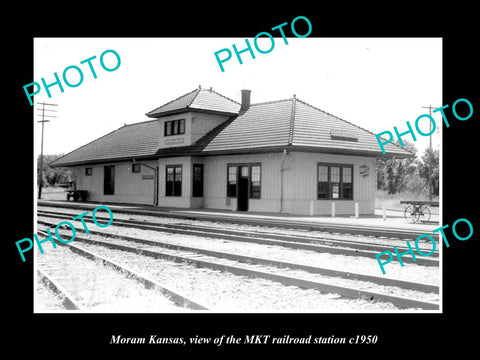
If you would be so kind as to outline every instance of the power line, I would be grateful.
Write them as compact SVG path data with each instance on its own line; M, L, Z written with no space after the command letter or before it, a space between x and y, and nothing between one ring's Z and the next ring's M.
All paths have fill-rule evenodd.
M422 106L422 108L428 108L429 110L429 114L431 118L432 115L432 108L437 109L435 108L431 105L428 106ZM429 146L431 150L432 147L432 139L430 135L429 140ZM432 131L431 126L432 128L432 124L430 121L430 134Z
M56 104L42 103L38 103L36 104L43 105L41 114L37 114L37 116L42 116L42 120L36 122L42 123L41 145L40 167L40 174L38 194L38 199L42 198L41 197L42 188L43 184L43 149L44 129L44 123L46 122L50 122L50 120L45 120L45 117L49 117L56 118L56 116L49 115L45 115L45 111L49 111L56 112L56 110L50 109L45 109L45 105L50 106L59 106Z

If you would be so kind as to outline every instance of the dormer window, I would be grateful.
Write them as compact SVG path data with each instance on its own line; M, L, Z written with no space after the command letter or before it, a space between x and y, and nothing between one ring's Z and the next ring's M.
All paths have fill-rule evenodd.
M185 119L178 119L180 120L166 121L164 124L164 136L170 136L174 135L183 134L185 133Z

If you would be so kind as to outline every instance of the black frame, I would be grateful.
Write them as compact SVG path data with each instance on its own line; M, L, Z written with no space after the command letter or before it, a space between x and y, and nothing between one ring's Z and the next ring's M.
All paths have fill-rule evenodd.
M141 171L141 164L132 164L132 165L131 169L132 173L140 173Z
M240 170L241 166L248 166L249 170L248 177L248 199L261 199L261 190L262 176L261 163L227 163L226 180L226 191L227 197L233 198L237 198L238 192L239 178L241 177ZM259 167L259 175L260 177L259 181L259 185L254 187L252 184L252 167ZM229 168L236 168L235 180L235 184L231 184L229 178ZM255 190L258 186L258 191Z
M238 166L236 165L231 165L227 164L227 197L236 197L237 195L238 175ZM229 178L230 173L229 170L231 168L235 170L235 175L234 173L235 178L234 183L231 183L231 182Z
M354 178L354 164L327 163L319 162L316 169L317 173L317 200L353 200L354 198L353 190ZM322 167L327 167L327 181L320 181L319 176L319 169L322 165ZM332 168L340 168L339 177L339 181L332 181ZM345 168L350 169L351 173L351 182L343 182ZM338 185L338 198L333 198L333 188ZM350 196L346 197L345 193L349 192Z
M93 172L93 168L91 167L86 167L85 170L85 176L92 176Z
M165 196L176 196L174 197L182 196L182 188L183 172L182 165L167 165L165 168ZM169 169L172 168L173 170L173 181L169 181L168 178L168 169ZM179 182L176 178L177 173L177 169L180 169L180 179ZM168 184L171 183L171 185Z
M185 134L186 123L185 119L179 119L175 120L165 121L164 126L164 136L172 136L176 135ZM166 130L169 129L169 131Z
M260 199L261 197L261 177L262 179L261 172L261 165L259 164L253 164L249 166L249 197L252 199ZM253 185L254 181L252 179L252 168L253 168L258 166L259 170L259 185Z

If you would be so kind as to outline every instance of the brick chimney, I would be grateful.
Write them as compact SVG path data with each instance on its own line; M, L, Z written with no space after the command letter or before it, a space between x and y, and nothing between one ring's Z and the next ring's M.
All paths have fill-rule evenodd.
M245 90L241 90L241 105L239 113L239 115L241 115L247 111L249 109L250 105L250 96L251 90L249 90L243 89Z

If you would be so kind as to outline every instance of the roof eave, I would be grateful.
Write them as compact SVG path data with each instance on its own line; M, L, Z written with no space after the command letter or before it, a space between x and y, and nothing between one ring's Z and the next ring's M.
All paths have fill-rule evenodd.
M149 113L145 114L147 117L154 118L159 118L170 115L179 114L190 112L205 113L221 115L228 115L226 116L238 115L238 112L234 112L224 111L205 109L201 109L189 107L184 107L186 108L172 110L154 114Z
M157 156L161 158L169 157L188 156L211 156L232 155L236 155L258 153L281 152L285 149L290 148L287 146L272 146L270 147L265 147L247 148L235 149L213 150L186 149L184 148L172 148L171 147L172 151L166 153L163 149L157 152Z
M82 166L87 165L93 165L106 163L121 162L137 160L146 160L150 159L154 160L159 158L156 154L150 155L133 156L123 157L112 158L100 159L96 159L68 162L54 164L54 161L48 165L53 168L62 167Z
M215 150L205 150L178 148L170 148L168 152L162 149L157 152L157 157L188 156L207 156L230 155L234 155L258 153L281 152L286 149L288 152L294 151L316 153L335 154L357 156L362 156L380 158L390 158L394 157L400 159L416 156L412 154L411 155L402 153L388 153L384 155L379 151L332 148L326 148L308 146L288 145L276 145L278 146L246 148Z
M353 149L343 148L334 147L336 148L326 147L302 146L296 145L292 145L292 151L300 151L320 153L330 154L349 155L356 156L377 157L385 157L390 158L394 156L399 159L402 158L407 158L415 155L410 155L402 153L388 153L384 156L381 151L371 150Z
M186 156L208 156L237 155L259 153L281 152L285 150L290 151L316 153L333 154L382 158L389 159L393 157L400 159L415 157L415 154L393 153L389 153L383 154L379 151L332 148L326 148L306 146L290 145L278 146L248 148L213 150L207 150L189 149L184 147L161 149L154 154L138 156L119 157L115 158L86 160L73 162L67 162L54 164L55 161L48 165L53 168L60 167L66 167L92 165L107 163L131 161L134 160L146 160L148 159L155 160L159 158Z

